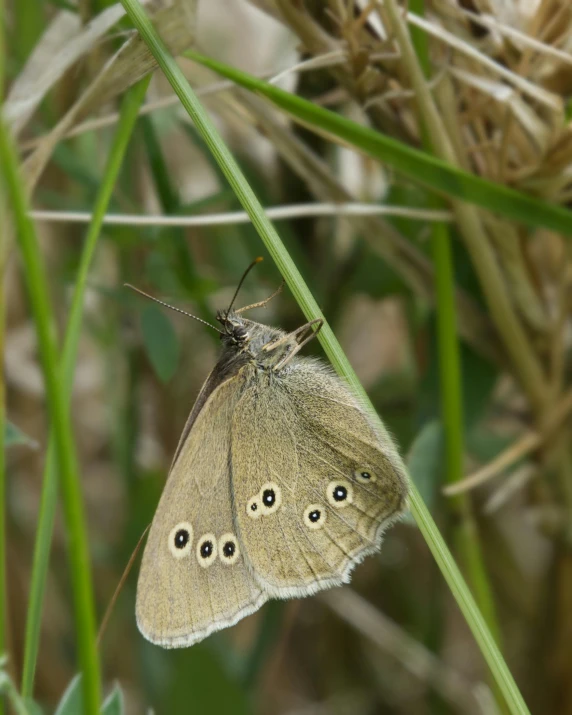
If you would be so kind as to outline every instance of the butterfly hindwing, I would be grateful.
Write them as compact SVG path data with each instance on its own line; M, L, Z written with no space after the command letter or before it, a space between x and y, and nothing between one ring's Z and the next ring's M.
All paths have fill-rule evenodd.
M404 508L406 481L389 438L378 432L344 383L323 366L310 359L298 358L280 375L257 373L249 382L235 408L232 425L232 480L238 532L255 577L269 596L282 597L305 595L348 580L353 566L379 547L383 530Z
M259 607L267 599L246 568L245 555L236 531L233 514L229 458L232 417L241 392L241 377L235 376L219 385L204 403L179 450L171 470L151 527L142 562L138 583L136 612L139 629L151 641L166 647L178 647L191 645L217 630L230 626Z

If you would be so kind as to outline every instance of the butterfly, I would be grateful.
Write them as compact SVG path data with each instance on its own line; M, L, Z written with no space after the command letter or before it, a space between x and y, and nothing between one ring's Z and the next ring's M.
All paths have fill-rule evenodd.
M135 613L139 630L149 641L166 648L187 647L257 611L266 600L301 597L348 582L353 568L368 555L379 551L383 532L406 509L407 479L392 439L377 426L343 380L321 361L298 353L318 332L323 321L314 320L289 333L242 317L246 311L266 304L274 295L262 302L233 311L232 306L249 266L228 309L217 314L222 348L219 360L202 387L182 433L163 492L151 526L139 574Z

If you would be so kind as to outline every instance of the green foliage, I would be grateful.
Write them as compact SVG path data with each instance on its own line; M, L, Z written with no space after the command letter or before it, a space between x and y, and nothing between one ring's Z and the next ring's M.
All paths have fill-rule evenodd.
M522 194L503 185L487 181L475 175L456 168L443 161L347 119L342 116L280 89L243 72L193 51L187 51L186 56L214 70L240 85L263 95L279 107L309 126L314 126L333 135L392 167L429 190L471 202L511 219L536 227L545 227L572 237L572 212L559 206Z
M76 675L69 684L60 701L55 711L54 715L78 715L85 712L81 675ZM125 711L123 694L119 686L115 685L112 691L102 704L101 711L101 715L124 715Z
M441 486L443 481L444 464L443 455L444 437L442 424L437 420L433 420L426 423L416 436L409 450L406 461L410 476L429 510L433 513L437 503ZM412 518L408 514L408 521L414 523Z
M565 165L570 104L563 95L564 114L550 114L538 96L527 104L517 88L509 105L490 97L480 119L481 93L475 86L460 93L459 131L473 137L457 166L435 158L423 130L424 119L402 54L384 51L396 47L393 33L382 47L367 22L382 7L375 4L360 18L319 18L298 2L290 29L317 28L344 45L344 56L322 55L320 67L304 67L292 92L191 51L187 56L252 91L208 92L231 153L179 69L152 30L137 0L123 0L182 102L137 117L145 92L144 83L85 112L100 119L123 94L119 124L58 141L39 183L27 184L38 141L86 91L132 28L128 17L113 27L49 91L11 150L5 130L0 137L4 189L0 189L0 254L13 221L21 260L9 260L9 287L27 279L47 390L26 382L34 348L17 344L5 364L10 421L5 423L6 485L0 498L9 542L0 542L0 562L9 553L7 588L0 587L11 617L0 621L2 648L20 643L25 622L20 693L5 662L0 672L0 691L14 712L114 715L133 710L242 714L297 708L377 712L404 706L411 715L472 712L474 683L486 691L479 647L507 703L503 713L528 713L508 668L515 673L533 712L559 713L554 694L565 692L567 616L566 504L568 423L463 502L443 496L442 486L494 459L532 429L541 433L570 384L565 240L540 226L571 234L568 178L550 163ZM384 551L354 572L355 611L329 613L328 603L343 591L296 602L269 601L255 616L187 651L164 651L142 641L133 616L137 563L127 579L97 654L90 610L102 615L136 543L154 514L182 425L219 348L219 335L194 321L183 321L125 289L125 281L211 322L228 300L246 265L258 254L271 257L249 275L237 302L242 305L264 299L285 277L288 289L251 318L289 330L324 311L329 323L303 353L316 356L323 349L334 367L369 404L356 374L405 455L413 486L410 515L386 535ZM405 218L301 218L270 225L260 206L358 198L404 208L447 208L450 198L477 205L513 310L522 325L550 390L547 414L538 414L527 404L475 257L455 216L446 226ZM9 42L5 75L7 88L60 8L72 10L83 27L114 1L9 0ZM103 226L104 213L159 213L171 216L237 211L244 205L253 223L205 227ZM411 24L409 31L435 101L446 88L441 63L455 65L456 53L440 55L446 44ZM34 207L92 212L90 227L39 224L36 237L26 217L26 195ZM555 130L542 150L522 151L532 162L518 167L519 120L543 120ZM521 465L526 478L507 518L482 512L490 492L517 481ZM28 334L31 313L10 289L6 303L7 339ZM507 39L494 45L498 64L527 73L523 47ZM462 40L488 53L490 43L465 16ZM547 320L529 324L523 295L535 297ZM212 84L204 69L187 62L183 68L192 85ZM226 52L201 25L200 46L218 57ZM535 555L538 537L550 555L551 580ZM119 681L99 709L98 660L106 677L102 690ZM510 261L519 251L531 291L521 294L523 277ZM152 100L172 91L158 72L153 83ZM377 637L385 613L395 640ZM252 50L240 36L245 65L252 66ZM494 629L493 608L498 608L504 646ZM447 655L461 648L466 659L462 668ZM507 161L489 147L506 140ZM488 229L493 213L499 229L495 244ZM409 11L423 14L423 0L411 0ZM64 507L61 527L55 518L60 499ZM348 147L353 151L351 169L344 167ZM412 654L401 647L415 637ZM446 74L454 89L464 82ZM495 111L507 124L493 125Z
M141 326L145 347L151 363L159 379L166 383L172 378L177 368L179 359L179 342L171 321L157 305L148 305L141 311Z
M38 445L37 441L25 433L18 427L9 421L8 420L5 424L4 445L6 448L16 446L26 446L33 449L37 449L39 445Z

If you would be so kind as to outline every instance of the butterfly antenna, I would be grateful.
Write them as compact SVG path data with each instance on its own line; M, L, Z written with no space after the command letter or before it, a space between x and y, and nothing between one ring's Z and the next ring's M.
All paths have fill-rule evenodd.
M126 582L133 565L142 545L144 539L152 524L149 524L143 532L126 566L117 586L110 602L109 603L103 619L97 636L96 644L99 649L116 602Z
M257 257L248 267L243 274L240 280L236 290L228 308L226 311L227 318L235 302L239 292L247 276L253 267L264 260L263 257Z
M215 326L202 319L174 306L152 296L140 289L126 282L124 286L155 302L176 312L180 313L197 321L211 328L223 336L224 333Z

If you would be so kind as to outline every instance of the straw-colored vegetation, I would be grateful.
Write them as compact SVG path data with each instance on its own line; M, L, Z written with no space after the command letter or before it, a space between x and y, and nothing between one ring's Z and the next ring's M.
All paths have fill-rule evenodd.
M0 301L0 341L5 369L0 385L0 620L0 709L7 712L93 713L255 713L527 713L572 715L572 489L570 343L572 136L568 98L572 87L572 9L566 0L300 1L285 0L0 0L0 96L0 264L5 300ZM302 601L267 604L258 614L188 650L164 652L141 639L134 621L135 565L118 597L98 643L95 635L135 546L152 516L186 415L217 354L217 340L207 329L125 292L127 281L209 320L228 300L245 266L260 253L268 259L249 276L242 297L245 304L265 296L284 277L289 288L256 318L290 329L322 311L328 322L320 336L327 358L357 391L364 390L399 443L415 485L409 518L388 533L383 552L357 569L351 586ZM276 218L275 231L261 213L260 203Z

